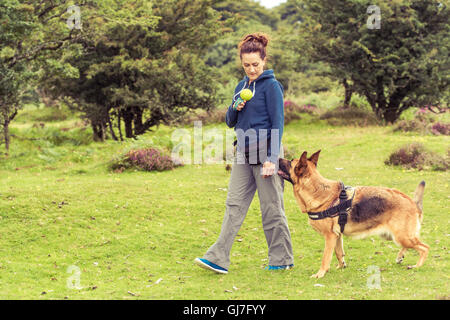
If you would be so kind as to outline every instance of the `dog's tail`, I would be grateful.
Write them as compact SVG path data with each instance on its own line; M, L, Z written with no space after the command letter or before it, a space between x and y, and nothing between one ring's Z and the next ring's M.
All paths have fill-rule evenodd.
M422 218L423 208L423 197L425 185L425 181L422 181L418 186L415 191L414 197L414 201L419 209L420 211L420 215Z

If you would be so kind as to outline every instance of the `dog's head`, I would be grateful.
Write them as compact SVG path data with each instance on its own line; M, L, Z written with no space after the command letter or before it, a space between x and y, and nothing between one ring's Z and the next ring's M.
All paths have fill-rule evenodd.
M295 185L299 184L303 180L307 179L317 172L317 166L319 155L322 150L319 150L310 157L307 157L307 151L303 152L303 153L299 159L294 159L290 161L285 159L279 159L279 166L278 175Z

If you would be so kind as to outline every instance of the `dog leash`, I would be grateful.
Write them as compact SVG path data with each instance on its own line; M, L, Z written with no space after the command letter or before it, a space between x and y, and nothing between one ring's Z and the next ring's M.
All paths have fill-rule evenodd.
M339 216L338 223L340 226L341 233L343 233L345 226L347 222L348 210L352 207L352 203L355 193L354 191L352 198L348 200L347 191L345 191L350 187L347 187L340 181L341 186L341 190L339 196L339 204L328 209L320 212L308 212L309 218L313 220L319 220L327 218L331 218Z

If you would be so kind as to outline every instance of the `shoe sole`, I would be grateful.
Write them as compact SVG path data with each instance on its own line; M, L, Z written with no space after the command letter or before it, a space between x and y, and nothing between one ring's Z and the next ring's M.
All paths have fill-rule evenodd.
M194 261L197 265L205 269L210 270L217 273L222 274L227 274L228 272L229 271L219 270L214 268L207 264L203 262L198 258L197 257Z

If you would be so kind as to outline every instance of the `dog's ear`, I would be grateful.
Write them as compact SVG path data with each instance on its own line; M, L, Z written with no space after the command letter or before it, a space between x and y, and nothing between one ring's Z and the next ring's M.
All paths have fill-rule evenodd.
M321 151L320 149L319 151L318 151L311 156L308 160L314 163L315 167L317 167L317 166L319 155Z
M297 176L299 176L301 172L301 169L307 166L307 153L305 150L297 163L295 168L294 171Z

